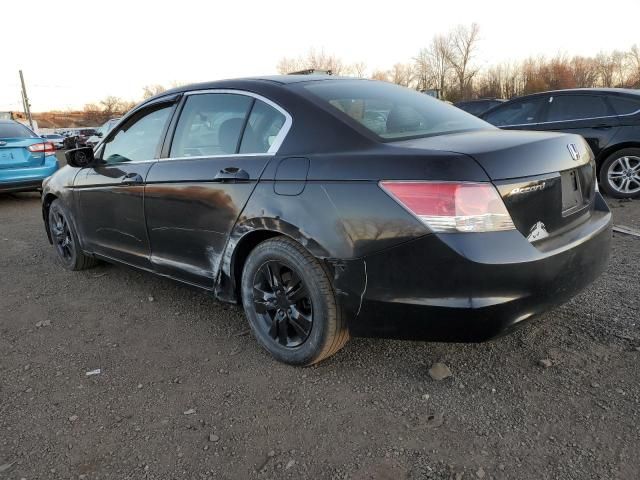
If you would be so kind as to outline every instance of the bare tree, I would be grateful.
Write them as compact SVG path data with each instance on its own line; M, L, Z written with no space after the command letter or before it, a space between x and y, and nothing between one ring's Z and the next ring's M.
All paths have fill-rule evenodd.
M383 70L376 70L372 73L371 78L374 80L386 81L389 82L390 80L388 72Z
M603 52L601 52L596 55L595 60L599 76L600 84L603 87L614 87L614 74L615 66L610 54Z
M165 87L159 84L154 84L156 85L148 85L143 87L143 99L147 99L152 97L158 94L162 93L166 91Z
M410 87L413 81L413 68L411 64L396 63L393 66L388 75L392 83L406 87Z
M451 55L451 46L448 38L442 35L436 35L433 38L429 47L421 49L418 54L414 59L415 66L416 86L421 91L428 89L434 88L440 91L441 96L446 97L446 92L448 89L448 82L452 67L449 58Z
M92 125L96 125L105 122L104 113L100 107L94 103L90 103L84 105L83 111L85 120L87 124Z
M109 96L100 101L100 105L102 106L103 113L108 117L118 114L122 112L122 108L123 100L119 97L113 96Z
M283 57L278 63L276 68L279 74L286 74L304 69L303 64L303 59L299 58L295 58Z
M449 42L450 46L447 53L447 59L456 75L458 86L458 95L462 98L470 96L472 88L473 77L477 74L479 69L472 64L477 49L479 38L479 25L473 22L470 27L460 25L453 30L449 36Z
M634 44L631 48L628 55L629 61L630 73L630 77L628 83L630 87L640 88L640 48Z
M570 66L575 84L579 87L588 88L596 86L598 81L598 71L596 63L592 58L578 56L574 56L570 62Z
M360 78L364 78L366 75L367 65L363 62L357 62L352 65L352 69L356 77Z

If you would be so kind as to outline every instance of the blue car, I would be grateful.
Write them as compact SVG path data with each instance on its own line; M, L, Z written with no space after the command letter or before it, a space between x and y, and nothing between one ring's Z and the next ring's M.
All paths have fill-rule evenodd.
M0 192L33 191L41 189L43 180L57 171L59 166L55 153L56 149L53 143L47 142L25 126L12 120L0 120Z

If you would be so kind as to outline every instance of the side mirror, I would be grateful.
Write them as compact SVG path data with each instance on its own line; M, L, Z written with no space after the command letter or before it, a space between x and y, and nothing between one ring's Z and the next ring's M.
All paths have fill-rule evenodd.
M66 161L68 165L78 168L84 168L90 166L94 161L93 147L83 147L69 150L65 152Z
M95 134L98 138L102 138L103 137L103 133L101 132L96 132L96 134Z

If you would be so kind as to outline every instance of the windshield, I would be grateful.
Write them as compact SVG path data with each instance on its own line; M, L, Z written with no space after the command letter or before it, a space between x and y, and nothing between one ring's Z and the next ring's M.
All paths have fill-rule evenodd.
M18 123L0 123L0 138L34 138L37 136L26 127Z
M310 82L304 86L308 91L328 104L332 110L345 114L384 140L396 140L436 135L463 131L496 128L489 124L453 106L422 93L406 88L384 82L356 80L352 81L339 81Z

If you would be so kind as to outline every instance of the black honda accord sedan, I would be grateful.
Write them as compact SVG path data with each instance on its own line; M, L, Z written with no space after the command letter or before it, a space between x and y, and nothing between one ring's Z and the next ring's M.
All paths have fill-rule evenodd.
M490 339L571 298L600 274L609 259L611 215L596 188L594 156L581 136L555 133L504 131L443 102L411 90L381 82L318 76L284 76L223 81L180 87L139 104L95 147L67 152L68 164L43 184L43 214L47 233L62 266L73 271L88 268L99 260L126 264L211 291L219 300L241 303L257 341L277 359L295 365L313 364L337 352L352 335L440 341L479 341Z

